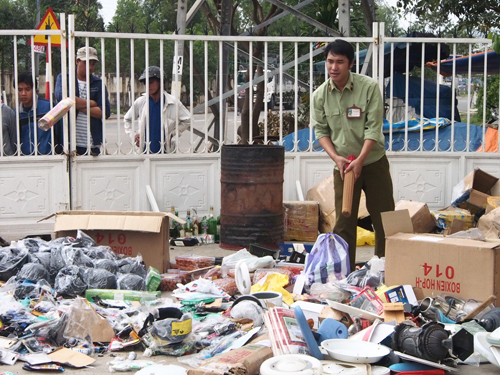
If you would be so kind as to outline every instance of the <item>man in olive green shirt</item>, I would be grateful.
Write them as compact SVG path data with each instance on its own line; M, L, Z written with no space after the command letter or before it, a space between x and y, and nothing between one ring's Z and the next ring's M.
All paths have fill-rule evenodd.
M351 269L355 268L357 221L361 190L365 191L367 208L370 214L376 237L375 254L381 257L385 255L385 236L381 221L381 212L394 210L393 188L389 165L385 152L382 130L383 120L383 102L380 90L376 81L369 77L350 72L354 62L354 50L350 43L340 40L336 40L325 47L326 67L330 78L313 93L312 116L316 137L323 148L335 163L334 178L336 221L333 231L347 242L349 248ZM342 216L343 184L344 174L353 170L355 181L351 216L347 217ZM352 154L357 158L351 162L346 158Z

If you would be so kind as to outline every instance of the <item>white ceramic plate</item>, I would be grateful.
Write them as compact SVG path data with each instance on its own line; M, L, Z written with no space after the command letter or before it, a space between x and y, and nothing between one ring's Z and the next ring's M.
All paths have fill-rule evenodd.
M330 357L334 358L334 359L350 363L375 363L390 353L390 349L386 346L369 342L345 339L330 339L322 342L321 345L328 353Z
M350 314L352 316L373 321L376 319L382 319L384 318L376 314L354 307L334 301L330 300L327 300L328 305L333 308L340 311Z

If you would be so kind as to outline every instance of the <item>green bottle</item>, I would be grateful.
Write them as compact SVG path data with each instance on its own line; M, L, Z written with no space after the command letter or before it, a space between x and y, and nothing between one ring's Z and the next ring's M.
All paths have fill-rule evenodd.
M207 233L213 235L215 240L215 237L217 233L217 221L214 217L213 210L213 206L211 206L210 209L210 214L208 220L208 229Z
M206 216L203 216L203 217L200 223L200 228L201 234L208 234L208 222Z
M178 230L179 223L176 221L172 219L171 218L170 228L169 230L171 239L172 238L178 238L180 234L179 233L179 228ZM172 205L171 209L171 213L177 216L177 212L176 212L174 207Z
M218 243L219 243L220 239L220 227L221 229L220 220L220 215L217 216L216 225L217 223L216 229L215 242Z
M193 224L190 217L190 210L187 210L186 222L184 225L184 227L185 237L189 238L193 236Z

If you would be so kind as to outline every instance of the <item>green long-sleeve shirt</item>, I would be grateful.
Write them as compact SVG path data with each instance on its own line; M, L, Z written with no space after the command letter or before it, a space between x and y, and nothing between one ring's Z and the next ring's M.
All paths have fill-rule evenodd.
M365 161L364 166L377 161L385 155L384 138L382 131L384 106L381 93L377 83L370 77L350 72L350 76L342 93L338 90L331 79L322 84L313 94L313 108L312 117L316 138L330 137L338 155L345 157L353 154L357 157L361 151L365 140L368 139L376 141ZM361 109L361 118L348 118L347 110L354 106Z

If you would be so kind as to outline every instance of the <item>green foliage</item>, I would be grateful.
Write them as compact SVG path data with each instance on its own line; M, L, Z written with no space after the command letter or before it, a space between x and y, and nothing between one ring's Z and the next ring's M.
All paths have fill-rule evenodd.
M415 14L417 18L427 21L428 14L434 14L438 16L444 24L453 19L454 23L462 30L466 30L471 36L474 32L486 35L500 24L500 2L496 0L404 0L398 0L398 7L406 12Z
M487 77L486 109L486 120L487 122L491 117L490 105L492 107L498 108L499 103L500 91L500 75L491 75ZM481 125L483 122L484 94L484 91L482 86L480 86L475 88L477 92L477 98L476 103L477 113L471 120L472 123Z

